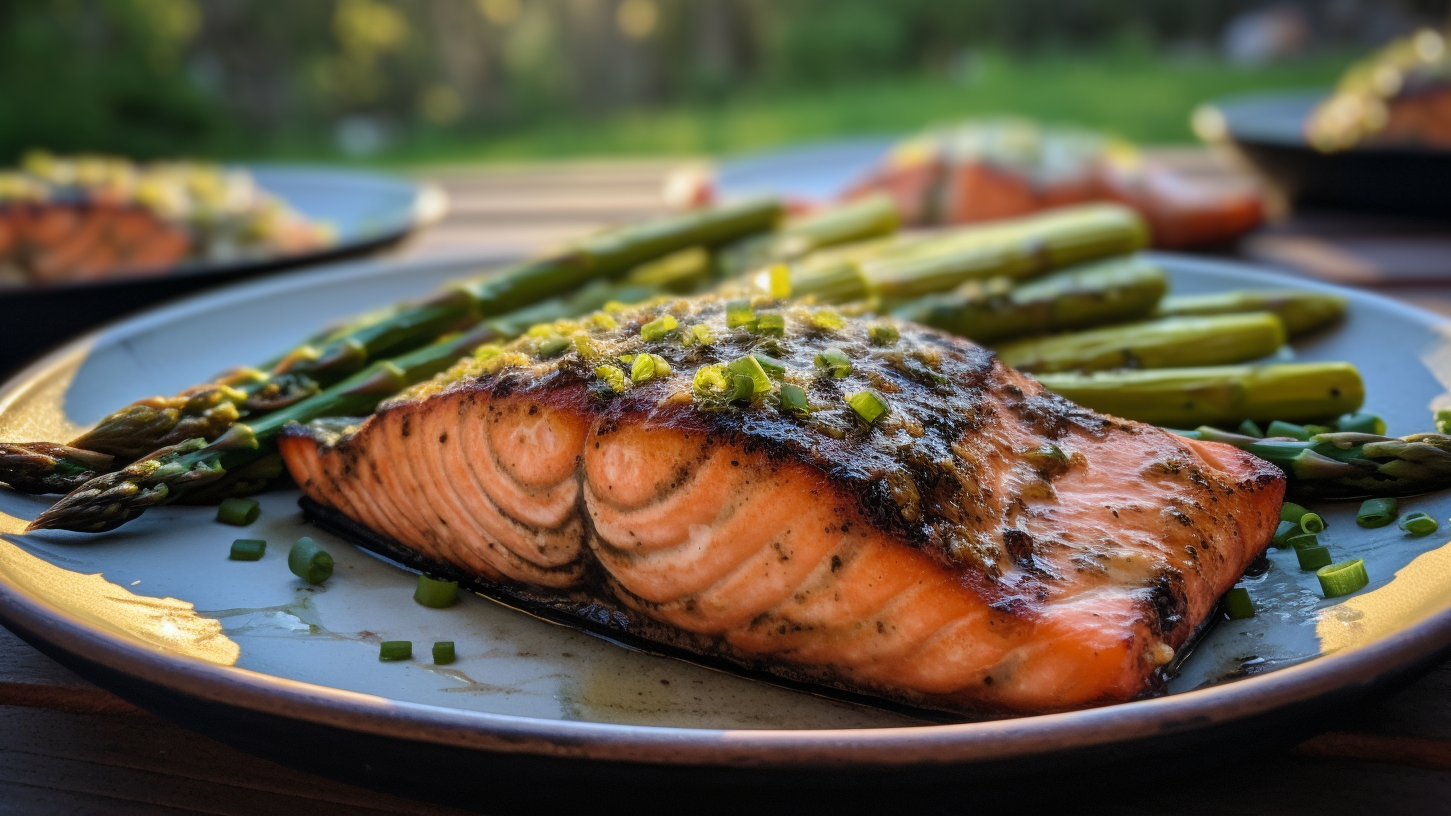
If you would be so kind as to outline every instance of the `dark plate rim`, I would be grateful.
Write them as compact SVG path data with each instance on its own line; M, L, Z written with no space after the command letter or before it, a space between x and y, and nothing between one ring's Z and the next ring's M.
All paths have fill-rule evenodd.
M874 729L806 730L729 730L627 725L542 719L438 707L314 685L162 651L112 633L0 580L0 622L52 650L214 706L240 709L370 735L483 752L500 752L578 760L709 767L879 767L962 765L1060 753L1191 732L1256 717L1355 689L1367 689L1425 666L1451 646L1451 598L1444 608L1374 642L1234 682L1163 697L1080 711L983 722ZM505 260L501 255L416 262L367 262L233 286L160 307L89 334L36 361L0 387L0 411L40 377L108 335L123 335L245 297L264 297L297 288L376 275L404 275L419 268L473 267ZM1337 292L1442 332L1451 332L1451 321L1377 295L1265 272L1244 264L1156 254L1167 266L1226 273L1257 284Z
M394 243L423 228L438 223L447 215L449 200L443 189L431 181L413 179L400 174L316 164L277 162L239 162L225 165L251 171L300 176L313 176L330 183L387 185L401 190L410 188L414 194L407 217L376 230L309 251L218 263L192 262L180 264L163 271L137 273L92 281L0 287L0 303L37 295L56 295L76 291L94 291L181 279L215 278L224 279L254 273L306 265L357 254Z

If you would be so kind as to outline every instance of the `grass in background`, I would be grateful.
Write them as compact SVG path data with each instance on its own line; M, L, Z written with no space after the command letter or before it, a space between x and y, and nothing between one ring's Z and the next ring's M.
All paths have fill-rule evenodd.
M1272 66L1242 67L1206 59L1164 59L1143 54L1053 55L1034 58L987 55L967 65L961 78L922 76L877 80L810 91L745 92L725 102L626 112L587 121L559 119L474 135L457 132L418 132L370 160L388 165L595 157L723 154L760 149L792 142L852 135L905 133L933 123L977 115L1013 114L1101 129L1141 143L1166 144L1194 142L1188 119L1196 105L1211 98L1252 91L1332 85L1348 60L1343 56L1325 56Z

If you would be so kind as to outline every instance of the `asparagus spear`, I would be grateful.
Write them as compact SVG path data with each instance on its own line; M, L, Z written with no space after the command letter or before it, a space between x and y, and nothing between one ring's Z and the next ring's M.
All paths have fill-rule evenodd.
M993 282L970 282L949 293L924 297L896 309L895 316L943 329L979 342L992 342L1028 335L1068 330L1145 317L1166 292L1167 280L1161 269L1139 256L1093 262L1064 270L1004 291L994 291Z
M1345 499L1369 496L1404 496L1451 488L1451 434L1424 433L1398 438L1365 433L1337 432L1316 435L1305 441L1280 438L1262 439L1225 432L1211 427L1202 427L1195 431L1179 432L1192 438L1226 443L1259 456L1281 468L1287 475L1291 492L1300 499Z
M1148 231L1141 217L1130 209L1114 204L1096 204L1062 208L1031 216L955 231L938 239L887 250L882 256L865 262L861 268L868 290L875 296L891 302L949 289L967 280L982 280L1003 276L1021 280L1069 265L1143 249L1148 244Z
M660 290L681 294L686 294L700 290L718 277L718 264L713 254L701 247L691 247L636 267L624 276L623 280L628 283L654 287Z
M1147 230L1139 215L1118 205L1098 204L1063 208L1052 212L980 226L965 227L925 238L873 242L827 254L792 267L792 293L826 302L843 302L875 297L889 310L922 295L945 291L969 281L984 281L1001 277L1022 280L1068 265L1136 251L1147 244Z
M724 276L736 276L775 262L792 261L826 248L864 241L896 233L900 225L900 215L894 202L885 195L873 195L803 217L787 221L779 231L742 240L721 249L720 264Z
M276 436L288 422L304 422L327 416L350 416L370 414L381 401L407 387L443 371L469 351L494 336L494 330L485 323L475 329L390 360L377 362L330 388L250 424L237 422L212 443L198 437L156 452L117 471L97 476L60 500L31 523L27 530L60 529L82 532L104 532L115 528L142 514L149 507L173 503L183 498L187 492L220 481L233 469L250 464L274 452Z
M154 397L139 401L111 414L68 446L113 455L112 466L119 466L153 450L196 437L215 439L243 415L258 416L296 403L376 359L427 344L445 332L484 318L509 312L599 278L616 276L643 262L693 245L715 246L770 228L780 216L780 204L772 200L754 200L633 225L592 235L553 256L516 265L500 273L452 284L426 300L374 313L325 335L320 346L305 344L278 358L267 372L245 368L171 397ZM33 460L13 455L0 457L0 482L23 481L36 471ZM34 456L54 458L54 443L11 443L12 454L29 449ZM12 473L10 463L23 469Z
M1357 369L1348 362L1317 362L1103 372L1090 374L1060 373L1034 375L1047 389L1094 410L1144 422L1171 427L1235 424L1247 419L1262 422L1278 419L1299 422L1319 420L1358 410L1364 399L1364 386Z
M82 449L48 443L25 443L21 444L0 444L0 470L14 489L29 493L69 493L96 476L113 468L113 457ZM482 343L508 340L522 334L532 326L586 313L600 308L610 301L633 302L647 298L656 292L653 288L597 281L565 297L555 298L484 321L471 334ZM191 438L215 439L220 433L209 435L198 433ZM234 411L227 422L226 428L239 419ZM169 448L186 440L178 440L164 447Z
M1155 317L1192 316L1206 316L1264 311L1275 313L1282 321L1289 336L1293 338L1328 325L1342 318L1347 308L1347 301L1344 297L1322 293L1280 289L1282 290L1243 290L1201 295L1170 296L1161 301L1155 312Z
M1119 325L1005 343L996 347L999 358L1004 364L1030 372L1092 371L1119 368L1157 368L1191 366L1208 366L1252 360L1271 354L1285 342L1285 331L1278 318L1271 313L1254 313L1248 315L1172 318Z
M246 370L230 372L213 382L187 389L173 397L152 397L135 402L103 418L95 427L70 442L68 446L113 455L116 465L127 463L153 450L195 437L216 438L243 414L270 411L316 393L323 385L356 370L369 359L428 342L467 320L476 309L473 300L464 292L450 289L424 301L396 310L390 317L348 330L319 347L301 346L284 356L268 373ZM0 470L0 481L10 482L8 474Z
M32 494L65 493L75 489L110 465L113 456L53 443L24 443L20 444L0 444L0 469L4 470L8 484L17 491Z

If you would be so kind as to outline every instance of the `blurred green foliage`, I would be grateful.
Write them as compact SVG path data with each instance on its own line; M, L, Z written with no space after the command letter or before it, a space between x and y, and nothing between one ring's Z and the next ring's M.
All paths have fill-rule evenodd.
M0 157L11 160L26 149L101 150L144 156L169 154L330 156L342 152L387 159L736 149L780 140L855 131L899 131L974 112L1017 112L1101 126L1144 140L1185 140L1188 110L1201 98L1244 88L1326 83L1341 61L1332 55L1247 70L1228 66L1212 57L1216 35L1231 16L1260 4L1249 0L752 0L123 0L15 0L0 4ZM1444 14L1445 0L1403 0L1407 9Z
M0 152L11 155L28 146L45 145L60 150L105 149L145 155L175 150L181 145L209 142L226 122L226 111L192 82L184 70L185 49L198 27L197 6L188 0L29 0L0 6Z
M1340 73L1346 58L1333 55L1251 70L1200 61L1167 64L1157 59L1122 53L1023 58L991 52L976 59L970 81L930 74L866 79L809 92L793 89L756 89L714 102L691 101L659 109L633 109L602 116L583 129L571 118L548 119L521 126L491 129L475 134L438 129L419 132L379 158L399 164L643 154L695 155L747 151L790 142L853 135L898 134L967 116L1013 114L1098 128L1141 142L1163 144L1194 142L1189 115L1200 102L1224 95L1266 88L1300 88L1327 85Z

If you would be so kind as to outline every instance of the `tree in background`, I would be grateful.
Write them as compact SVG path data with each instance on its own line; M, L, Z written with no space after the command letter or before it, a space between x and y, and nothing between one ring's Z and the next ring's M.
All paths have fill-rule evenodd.
M624 109L727 101L738 94L838 87L866 79L967 71L979 51L1210 48L1228 20L1267 4L1261 0L951 0L435 0L310 0L283 4L264 0L28 0L0 5L0 158L39 146L63 151L104 150L138 155L255 152L274 144L331 145L366 153L396 138L497 129L562 118L586 119ZM1345 23L1370 13L1446 21L1448 0L1344 0L1328 3L1296 3L1324 36L1350 38L1369 27Z

